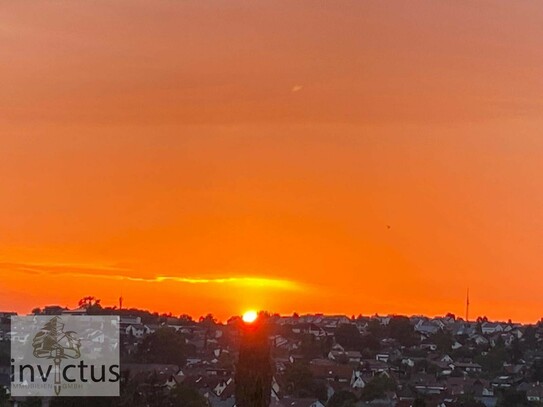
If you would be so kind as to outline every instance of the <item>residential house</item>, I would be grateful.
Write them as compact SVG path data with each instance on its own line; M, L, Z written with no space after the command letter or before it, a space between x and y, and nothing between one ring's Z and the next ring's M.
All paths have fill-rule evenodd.
M484 322L481 326L481 330L483 334L488 335L493 334L504 331L504 327L500 324L498 323L488 322Z

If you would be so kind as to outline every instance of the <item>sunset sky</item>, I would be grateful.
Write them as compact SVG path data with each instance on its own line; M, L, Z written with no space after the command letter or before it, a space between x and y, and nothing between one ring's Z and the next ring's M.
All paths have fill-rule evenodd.
M223 319L251 308L283 313L404 314L464 314L466 290L470 287L471 315L531 322L543 317L543 14L543 3L536 1L271 1L239 0L67 1L41 2L0 0L0 310L30 311L33 307L54 304L75 307L79 298L91 294L114 306L122 294L125 306L197 316L210 312Z

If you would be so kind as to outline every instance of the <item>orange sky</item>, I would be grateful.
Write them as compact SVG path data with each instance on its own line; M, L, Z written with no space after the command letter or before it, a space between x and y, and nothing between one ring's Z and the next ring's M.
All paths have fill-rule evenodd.
M0 309L27 312L34 306L53 304L75 306L80 296L93 295L112 306L122 292L126 305L198 316L211 311L222 319L250 308L290 312L463 314L466 289L471 288L472 316L533 321L543 316L543 24L543 6L540 2L482 1L412 1L408 2L352 1L94 1L18 2L0 0Z

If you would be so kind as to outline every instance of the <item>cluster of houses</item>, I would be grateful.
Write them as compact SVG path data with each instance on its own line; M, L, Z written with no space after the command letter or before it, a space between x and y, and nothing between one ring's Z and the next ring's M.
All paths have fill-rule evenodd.
M515 360L510 356L523 340L527 326L510 322L500 323L483 320L468 322L450 316L439 318L413 317L408 319L416 342L407 346L401 345L398 340L386 336L378 338L378 346L374 349L354 348L340 344L335 333L344 325L354 326L362 338L371 334L371 324L377 323L385 329L394 316L358 317L314 315L298 316L289 317L274 316L270 318L275 328L270 335L271 352L275 369L271 398L273 407L299 406L322 407L338 392L351 392L356 398L358 405L393 406L412 406L417 399L423 399L426 406L466 406L468 401L474 405L492 407L498 405L501 391L515 390L532 402L543 402L543 385L533 378L533 366L543 355L540 346L543 339L543 328L532 326L535 342L525 346ZM179 370L167 365L159 373L164 385L170 388L181 382L195 388L209 400L211 406L235 407L234 361L237 357L238 333L235 323L213 325L211 329L200 324L178 325L173 321L169 325L185 336L195 352ZM311 379L322 391L319 395L304 394L302 398L285 379L290 368L299 362L307 368ZM136 319L122 323L126 336L134 343L124 345L137 347L137 342L157 329L157 325L147 325ZM364 399L364 389L376 379L385 377L395 386L386 390L376 399ZM322 352L309 358L304 350L304 343L308 340ZM496 358L494 349L503 349L496 369L488 370ZM450 339L445 346L433 340L439 336ZM149 376L160 367L154 366L146 371Z
M498 407L506 392L514 392L531 403L543 403L543 384L539 384L539 373L543 376L543 327L538 324L529 326L510 322L490 322L485 319L467 322L452 315L433 318L418 316L403 319L408 320L410 340L407 344L395 335L389 335L388 326L393 324L395 316L358 317L315 315L276 316L270 316L270 346L274 369L271 393L271 407L327 407L339 394L352 393L355 406L406 407L420 405L443 407L464 406ZM234 375L239 343L240 321L235 318L224 324L206 320L195 322L173 317L151 319L136 315L123 314L121 318L121 337L122 367L127 379L143 392L166 394L180 384L196 389L214 407L232 407L236 406ZM171 363L146 363L137 359L138 350L145 339L161 328L169 328L184 338L186 357L182 365ZM0 314L0 339L7 340L12 334L6 321L9 315ZM361 340L359 345L336 335L346 327ZM297 382L292 376L293 366L301 366L301 374L307 376ZM8 386L5 379L0 369L0 385ZM372 336L372 346L366 346ZM387 383L380 389L377 383ZM542 368L538 372L539 360Z
M452 315L439 318L416 316L409 318L414 340L409 346L402 345L398 338L386 337L386 328L396 316L356 318L310 315L296 318L281 318L280 323L292 326L292 331L321 338L330 338L331 348L327 355L309 361L309 368L314 379L325 383L328 401L336 391L351 391L360 401L355 405L412 406L418 398L428 406L444 406L467 405L494 407L499 403L504 391L515 392L530 402L543 403L543 386L534 375L534 365L543 360L543 326L529 326L531 340L528 344L523 337L529 327L513 323L488 322L486 318L473 322L467 322ZM353 349L338 342L335 334L341 326L350 325L355 327L362 337L372 335L370 325L378 323L385 335L379 338L379 344L371 351L367 349ZM289 365L304 357L299 350L303 347L300 337L288 338L274 338L274 343L287 350L276 362L278 372L288 370ZM364 389L376 379L385 377L392 385L376 399L364 400Z

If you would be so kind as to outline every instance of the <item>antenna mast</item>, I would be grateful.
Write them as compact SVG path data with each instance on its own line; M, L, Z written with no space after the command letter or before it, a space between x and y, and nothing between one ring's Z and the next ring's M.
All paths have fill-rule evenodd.
M469 307L470 303L469 296L469 288L467 289L466 304L466 322L469 322Z

